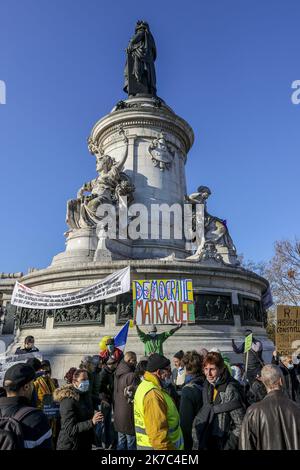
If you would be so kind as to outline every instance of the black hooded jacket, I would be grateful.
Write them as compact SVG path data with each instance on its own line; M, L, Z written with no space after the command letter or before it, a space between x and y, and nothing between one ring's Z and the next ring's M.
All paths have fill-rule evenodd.
M180 425L183 433L184 441L184 446L185 450L192 450L193 446L192 429L193 422L199 410L201 409L203 402L202 394L204 379L201 375L195 375L189 382L183 386L181 395L180 406L179 415L180 413Z

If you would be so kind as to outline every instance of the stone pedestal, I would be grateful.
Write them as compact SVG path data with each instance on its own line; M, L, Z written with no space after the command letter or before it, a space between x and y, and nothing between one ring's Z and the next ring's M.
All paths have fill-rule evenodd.
M85 228L73 230L66 232L66 251L59 254L54 257L51 266L57 266L67 264L79 263L83 262L93 261L96 250L97 249L98 239L96 232L96 228Z
M133 204L142 204L148 211L148 218L141 228L141 239L127 241L120 240L105 243L106 249L110 245L115 249L111 251L111 259L141 259L162 258L175 253L177 258L184 258L190 253L185 250L185 240L183 236L180 240L174 238L174 225L177 221L171 219L171 229L169 239L162 239L162 227L168 223L159 213L159 206L166 204L170 207L177 204L182 208L182 215L186 191L185 166L187 154L193 143L194 137L193 131L187 122L175 114L172 109L161 100L149 97L127 99L113 109L109 114L98 121L92 130L90 140L104 155L109 155L118 162L124 149L123 137L120 133L121 125L129 141L128 156L123 170L135 187ZM99 245L95 256L97 245L95 234L87 229L74 229L67 235L66 251L54 257L52 265L57 266L75 262L108 259ZM154 204L158 205L153 209Z

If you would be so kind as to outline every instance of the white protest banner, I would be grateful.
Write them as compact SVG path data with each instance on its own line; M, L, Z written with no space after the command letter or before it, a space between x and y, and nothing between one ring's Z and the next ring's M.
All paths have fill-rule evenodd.
M16 282L12 296L11 304L20 307L40 309L46 310L51 309L65 308L69 307L98 301L119 295L130 290L130 267L127 267L110 275L96 283L90 286L74 292L58 294L48 294L34 290L18 282Z
M0 387L2 387L5 374L8 369L18 363L22 363L27 362L28 359L35 357L41 361L43 360L43 356L38 352L34 353L20 354L15 354L8 356L7 357L5 353L2 355L0 355Z

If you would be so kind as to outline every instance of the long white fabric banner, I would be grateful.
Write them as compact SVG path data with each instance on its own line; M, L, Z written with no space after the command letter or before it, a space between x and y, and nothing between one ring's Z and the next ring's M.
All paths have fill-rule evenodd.
M45 310L63 308L89 303L105 299L119 295L130 290L130 267L127 267L110 275L95 284L92 285L74 292L58 294L48 294L34 290L18 282L16 282L12 296L11 304L16 306L28 308L43 309Z

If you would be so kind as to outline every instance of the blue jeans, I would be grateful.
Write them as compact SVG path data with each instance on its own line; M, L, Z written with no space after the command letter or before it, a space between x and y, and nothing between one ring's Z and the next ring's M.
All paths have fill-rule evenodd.
M95 427L96 441L96 445L99 447L105 446L103 447L108 448L112 442L111 429L112 429L111 416L112 415L111 411L111 407L107 407L103 414L104 414L104 421L97 423Z
M118 441L117 450L136 450L136 438L135 436L122 433L119 433L118 431Z

